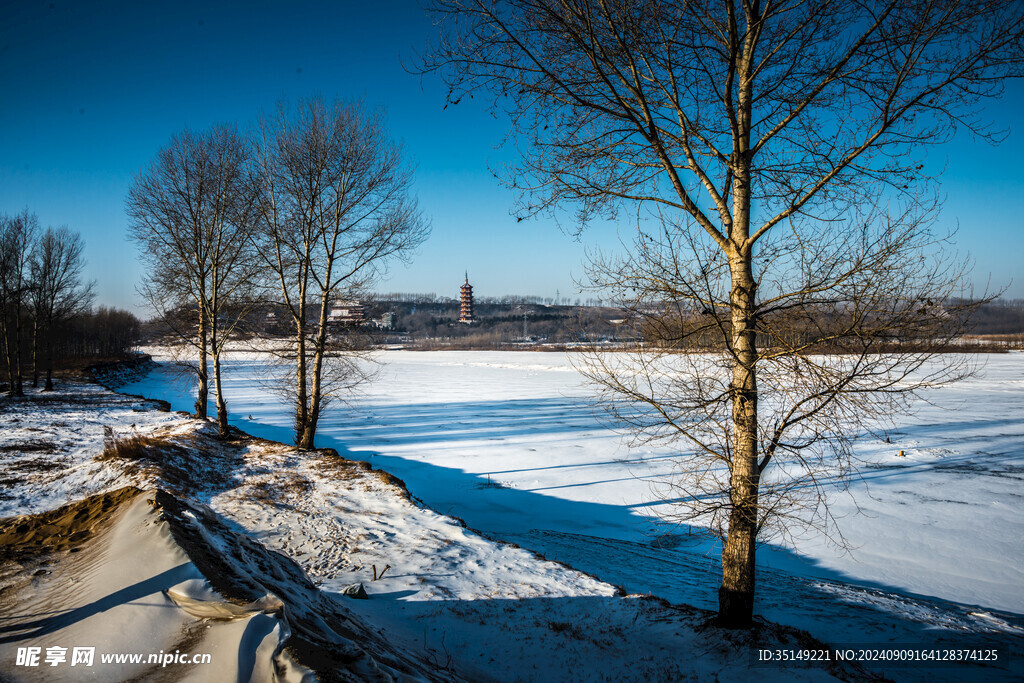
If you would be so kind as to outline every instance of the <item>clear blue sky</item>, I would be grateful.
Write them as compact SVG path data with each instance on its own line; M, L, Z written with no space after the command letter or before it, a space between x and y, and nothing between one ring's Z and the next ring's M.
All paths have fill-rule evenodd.
M409 267L398 264L378 290L428 292L456 296L466 269L478 295L525 294L574 296L573 276L580 276L585 245L615 247L615 229L605 224L584 234L582 243L567 237L548 219L518 222L508 214L514 197L487 170L511 158L514 150L497 148L508 128L473 100L443 111L445 93L438 79L408 74L401 63L437 32L413 0L379 0L375 2L248 2L0 0L0 211L34 210L44 225L66 225L82 233L87 243L88 277L97 279L98 302L141 310L134 290L140 274L134 245L125 240L124 200L130 180L177 131L230 121L246 125L281 99L318 95L360 99L385 109L390 128L416 163L416 192L434 230ZM954 143L931 152L931 159L949 159L942 186L947 198L943 220L959 227L958 248L975 259L974 280L1001 288L1013 283L1006 296L1024 297L1024 270L1019 265L1024 247L1024 184L1018 160L1024 157L1024 132L1016 129L1024 103L1024 87L1013 85L1004 100L989 106L988 117L1011 134L998 148L960 136Z

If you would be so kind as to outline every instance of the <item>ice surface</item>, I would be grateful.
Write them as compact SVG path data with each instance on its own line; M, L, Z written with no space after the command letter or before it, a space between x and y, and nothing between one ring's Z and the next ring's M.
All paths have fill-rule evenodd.
M671 472L672 447L629 448L623 436L603 424L588 402L589 390L562 353L466 351L440 352L387 351L378 355L383 364L380 377L347 405L337 405L321 420L316 443L333 447L348 457L367 460L407 481L415 496L436 510L460 516L472 526L520 543L548 532L658 546L658 538L681 539L688 554L713 558L700 568L701 600L670 576L661 584L593 563L586 568L615 583L712 608L718 579L714 545L704 536L657 524L657 513L666 509L652 495L651 482ZM869 438L858 443L858 455L868 462L852 496L837 495L831 503L855 552L846 555L815 537L799 540L797 550L769 547L760 552L761 565L809 577L852 581L875 589L936 597L991 609L1024 613L1024 523L1019 512L1024 472L1024 353L987 355L980 376L933 391L889 434L891 443ZM226 362L226 388L233 422L251 433L286 441L291 438L289 412L283 401L255 379L263 363L258 355L241 353ZM187 409L193 400L187 382L176 381L164 367L125 390L170 400L176 409ZM557 558L562 551L549 538L543 548Z
M606 426L588 403L589 391L564 354L519 352L388 352L380 353L381 375L348 405L336 405L321 420L317 443L371 462L405 480L415 495L436 510L459 516L472 526L497 536L520 539L537 530L650 544L665 534L685 537L688 530L658 525L657 514L666 509L652 494L652 483L671 473L672 447L630 449L621 435ZM799 540L796 550L768 547L759 555L762 565L806 576L846 579L877 587L1024 614L1024 517L1019 513L1024 487L1024 353L988 355L979 376L932 392L889 435L891 443L869 438L858 444L858 455L868 462L852 496L836 494L831 501L845 537L856 550L846 555L816 536ZM262 363L258 355L240 354L226 364L226 387L233 422L253 434L289 441L291 416L283 402L255 378ZM176 409L187 409L194 401L185 382L175 381L164 367L124 390L169 400ZM701 536L687 538L691 552L714 555L714 546ZM646 586L648 590L675 598L672 586ZM711 587L718 583L714 561L703 580ZM608 576L629 588L628 576Z
M379 380L346 405L337 405L324 417L319 443L398 475L423 506L401 494L387 479L267 441L220 448L214 426L169 413L141 413L143 402L79 386L70 390L96 393L96 405L83 408L59 397L6 405L0 438L6 477L0 500L8 514L45 510L83 494L135 482L170 481L266 546L291 557L327 592L361 581L371 600L352 602L352 610L384 629L392 641L443 667L453 655L457 672L474 679L568 679L601 675L626 680L710 677L748 679L750 665L714 633L698 628L708 613L667 608L656 600L617 597L614 585L713 610L719 574L716 549L708 534L659 524L648 481L666 474L673 463L671 448L631 449L587 407L588 391L564 356L545 353L387 353ZM862 546L851 559L810 538L793 549L767 548L760 553L758 612L775 621L796 625L831 643L991 644L1013 660L985 670L987 677L1023 672L1024 618L1019 607L1020 521L1011 513L1020 493L1022 427L1020 387L1024 355L990 357L983 377L940 391L913 418L902 421L889 442L861 442L868 495L856 499L873 516L848 516L842 529ZM227 365L227 383L233 422L249 433L289 442L291 417L283 401L255 380L264 364L258 355L238 354ZM102 449L104 426L121 435L138 433L174 443L156 470L92 458ZM165 364L121 390L169 400L177 410L192 408L190 388ZM512 541L591 574L583 574L464 529L447 514L456 514L491 537ZM964 671L900 671L899 679L959 680ZM759 670L764 679L812 678L823 671ZM372 569L391 564L381 581L372 581ZM763 644L786 642L762 632Z

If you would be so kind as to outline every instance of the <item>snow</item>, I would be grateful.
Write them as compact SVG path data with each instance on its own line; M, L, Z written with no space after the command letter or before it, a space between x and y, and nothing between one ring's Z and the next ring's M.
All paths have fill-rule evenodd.
M625 437L607 426L589 403L590 392L565 354L536 352L385 352L379 353L380 376L346 404L334 406L321 420L317 443L395 474L431 509L460 518L491 537L515 542L637 593L652 593L671 601L714 610L719 579L717 546L703 530L665 525L657 516L666 510L651 488L672 471L672 447L630 448ZM856 454L867 463L851 495L836 493L830 502L853 553L845 553L816 537L797 538L795 547L766 546L759 553L760 590L756 610L771 620L804 628L831 642L929 642L936 627L982 634L998 631L1015 640L1024 634L1024 523L1019 512L1024 461L1024 353L985 356L978 376L931 392L888 433L891 444L869 436L859 441ZM238 353L226 365L226 387L233 422L250 433L283 441L292 439L288 408L259 381L260 354ZM178 409L192 404L188 382L176 382L165 365L125 390L169 400ZM849 605L853 616L836 635L834 610L820 603L824 597Z
M380 377L347 403L334 405L322 420L317 444L373 466L368 470L324 451L303 453L291 448L291 415L282 400L259 382L264 362L259 353L238 353L229 358L225 377L232 423L259 438L218 442L214 425L151 409L152 403L85 385L64 386L59 393L6 404L0 415L0 516L44 511L86 495L130 484L146 488L158 485L213 511L235 532L293 559L323 592L302 604L334 604L345 586L362 582L371 599L344 601L346 611L436 674L482 680L750 678L748 654L758 647L799 646L799 637L767 628L745 640L703 626L717 601L719 563L715 541L702 530L663 524L650 485L672 470L671 447L632 448L588 406L589 391L564 354L536 353L390 351L378 354ZM1003 660L983 673L992 678L1024 675L1024 615L1020 501L1024 456L1024 353L989 356L981 376L935 392L884 441L861 440L858 453L869 465L854 497L835 496L844 534L859 548L847 556L815 538L798 539L796 548L764 547L759 553L757 613L775 622L796 626L833 645L859 643L997 647ZM169 401L174 410L192 409L189 382L165 362L121 386L120 391ZM102 457L104 426L120 437L138 434L170 445L159 456L131 462ZM980 669L889 669L885 674L901 679L958 680ZM767 680L828 677L821 668L768 667L756 673ZM407 492L381 469L405 480Z
M4 610L6 638L0 639L0 659L9 673L50 681L125 680L172 671L180 680L248 680L251 673L254 679L271 680L274 668L271 662L286 629L279 614L267 616L261 608L244 613L238 608L232 618L203 619L196 606L229 605L216 593L174 539L149 493L136 496L113 512L115 519L98 540L64 562L51 561L32 575L43 577L18 586L18 603ZM16 661L16 648L36 646L44 652L53 647L65 647L65 664L18 670L9 663ZM166 672L147 662L149 655L182 651L192 654L215 654L210 663L184 669L176 665ZM93 666L70 666L74 647L95 647ZM100 654L145 654L140 663L100 663ZM301 674L284 680L299 681ZM248 660L256 665L247 669Z
M622 435L608 428L588 403L589 392L564 354L517 352L388 352L380 354L381 375L347 406L337 406L321 419L317 445L335 448L348 457L367 460L405 480L424 503L498 537L518 539L537 530L647 543L666 533L676 537L688 531L657 524L657 513L669 510L654 497L651 485L671 474L673 450L668 447L629 449ZM817 577L849 579L879 587L1024 614L1024 544L1012 542L1024 533L1024 518L1019 513L1024 462L1024 353L987 356L980 376L934 391L889 435L892 443L861 441L857 454L868 463L852 496L835 495L830 503L854 552L845 555L820 538L798 539L796 550L769 547L761 555L764 566ZM289 441L290 417L285 406L253 377L259 358L244 354L227 364L227 394L234 423L253 434ZM170 387L166 373L158 372L124 390L170 400L175 408L186 409L193 401L185 384ZM714 552L711 546L688 539L702 553Z
M301 452L281 444L237 435L225 441L217 438L215 426L177 414L125 411L137 400L68 385L64 399L50 402L36 393L0 412L0 445L6 458L22 461L25 443L13 428L31 418L34 429L55 434L67 428L93 446L60 451L66 467L53 477L40 462L25 463L23 480L4 484L13 501L24 501L31 511L53 508L61 502L51 497L34 506L31 498L49 486L74 494L130 486L164 488L179 498L162 498L163 515L154 518L145 500L120 513L124 522L80 552L54 559L54 578L37 580L31 566L0 571L0 616L15 635L0 639L0 662L9 663L16 645L48 646L98 633L99 651L153 651L177 646L168 634L193 633L209 620L218 627L191 650L215 655L215 678L245 678L249 669L259 681L291 632L327 634L318 647L348 662L355 642L385 675L413 670L427 678L486 680L648 679L745 678L754 646L799 647L801 635L766 624L755 634L730 634L706 625L710 613L644 596L622 596L615 586L518 547L486 538L413 499L391 475L340 458L331 451ZM27 620L43 602L72 615L51 633L23 633ZM144 434L144 447L115 457L112 449L96 461L105 425L122 439ZM767 672L767 680L823 680L831 678L828 668L805 666ZM78 429L63 420L75 390L83 390L93 422ZM367 587L369 601L342 599L339 591L357 581ZM81 611L129 588L129 598L95 614ZM218 586L226 582L251 587L241 606ZM52 529L48 521L19 516L5 527ZM51 671L12 670L18 679L47 680ZM121 475L98 481L89 476L97 463ZM95 673L110 680L152 672L103 670ZM203 574L195 572L195 544L202 546ZM171 544L165 520L170 515L179 531ZM31 594L7 587L32 584Z
M50 510L67 502L120 485L121 471L107 462L93 460L93 456L103 451L104 427L120 433L136 433L147 435L167 425L182 421L181 417L164 412L154 412L152 403L139 397L113 396L99 385L78 383L70 385L59 382L55 391L44 393L28 390L29 399L6 404L0 420L0 463L3 467L0 477L0 517Z

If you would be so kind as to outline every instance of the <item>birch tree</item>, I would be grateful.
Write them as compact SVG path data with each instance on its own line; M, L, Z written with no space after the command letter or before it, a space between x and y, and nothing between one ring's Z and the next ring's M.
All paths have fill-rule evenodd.
M233 126L219 126L203 132L186 131L174 137L145 170L134 177L127 200L130 237L137 241L147 269L141 292L158 314L198 358L189 364L197 376L196 417L207 418L211 360L218 424L221 434L229 432L228 408L222 389L221 356L235 326L243 316L253 280L254 261L251 254L251 198L247 172L248 154L245 142Z
M406 257L426 238L429 229L411 193L412 174L400 146L387 137L382 116L356 103L330 102L318 98L302 101L293 107L282 104L276 115L262 119L257 133L254 181L258 202L257 248L270 279L274 294L289 316L294 336L283 356L290 366L287 376L288 395L295 407L296 444L303 449L313 448L319 420L328 403L364 379L364 366L357 362L358 345L338 327L330 327L329 309L338 298L354 298L395 259Z
M638 439L671 439L684 448L679 470L679 516L701 519L724 536L718 622L729 627L750 626L755 595L755 546L776 521L828 521L819 496L798 496L826 463L840 480L850 474L848 439L856 425L907 406L910 392L960 377L965 369L933 353L957 332L958 313L943 310L949 296L959 292L961 269L943 264L943 230L934 224L937 162L926 151L961 130L992 138L979 113L982 102L1000 93L1004 79L1022 75L1022 5L988 0L869 0L862 2L747 0L434 0L442 36L423 58L422 69L439 72L449 87L449 105L472 93L491 93L495 108L509 113L523 156L506 181L522 191L519 209L525 215L572 206L574 228L624 209L643 220L625 258L597 257L590 270L596 288L615 291L634 311L636 328L654 338L649 353L592 358L583 365L616 416L631 419Z

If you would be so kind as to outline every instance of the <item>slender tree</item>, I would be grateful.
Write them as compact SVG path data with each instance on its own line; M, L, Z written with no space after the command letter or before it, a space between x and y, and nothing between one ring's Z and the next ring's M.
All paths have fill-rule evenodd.
M38 387L40 362L45 372L44 391L52 390L54 338L55 328L88 309L93 298L92 283L82 282L82 272L85 266L84 243L79 233L70 231L66 226L55 228L49 227L40 236L31 256L30 267L30 295L32 330L33 387Z
M162 318L199 358L192 366L198 379L196 417L206 418L209 389L209 367L212 361L218 425L222 434L228 433L228 413L221 380L221 355L232 330L240 318L252 282L254 263L250 252L252 223L249 213L251 205L247 175L247 146L233 126L220 126L204 132L186 131L174 137L144 172L135 176L127 200L131 237L139 243L147 271L142 293ZM187 313L189 322L182 324L182 313Z
M23 333L30 292L30 279L29 266L38 231L38 217L26 209L14 216L0 216L0 308L0 334L2 334L8 378L8 395L19 396L24 395L22 359L24 337Z
M975 115L980 102L999 93L1003 79L1022 75L1022 5L992 0L871 0L864 2L744 0L435 0L443 38L424 58L423 69L440 71L450 87L450 104L475 91L492 92L496 108L507 110L522 141L523 163L508 180L522 195L526 215L570 203L578 209L577 226L630 204L647 221L626 261L595 259L593 284L618 290L637 313L636 329L656 336L654 347L675 353L642 354L589 364L589 375L610 393L610 408L630 403L638 436L680 438L705 459L686 465L679 479L696 514L721 528L724 539L718 620L727 627L750 625L755 585L755 545L802 482L814 481L815 462L827 458L845 474L843 439L860 420L906 404L888 399L963 374L943 361L929 371L935 344L952 335L942 297L956 291L957 275L933 263L942 241L931 237L927 146L949 140L958 128L990 137ZM683 357L701 334L718 338L708 355ZM810 517L826 515L811 501L805 509Z
M276 292L293 325L293 342L285 355L290 367L287 392L295 406L296 445L313 449L318 422L328 402L366 377L362 366L354 361L358 345L328 318L336 299L356 297L374 277L383 272L390 260L407 256L426 236L429 228L411 194L412 175L399 146L388 138L380 112L367 112L360 104L324 101L318 98L303 101L291 108L282 103L276 115L262 120L257 133L254 187L259 198L258 249Z

